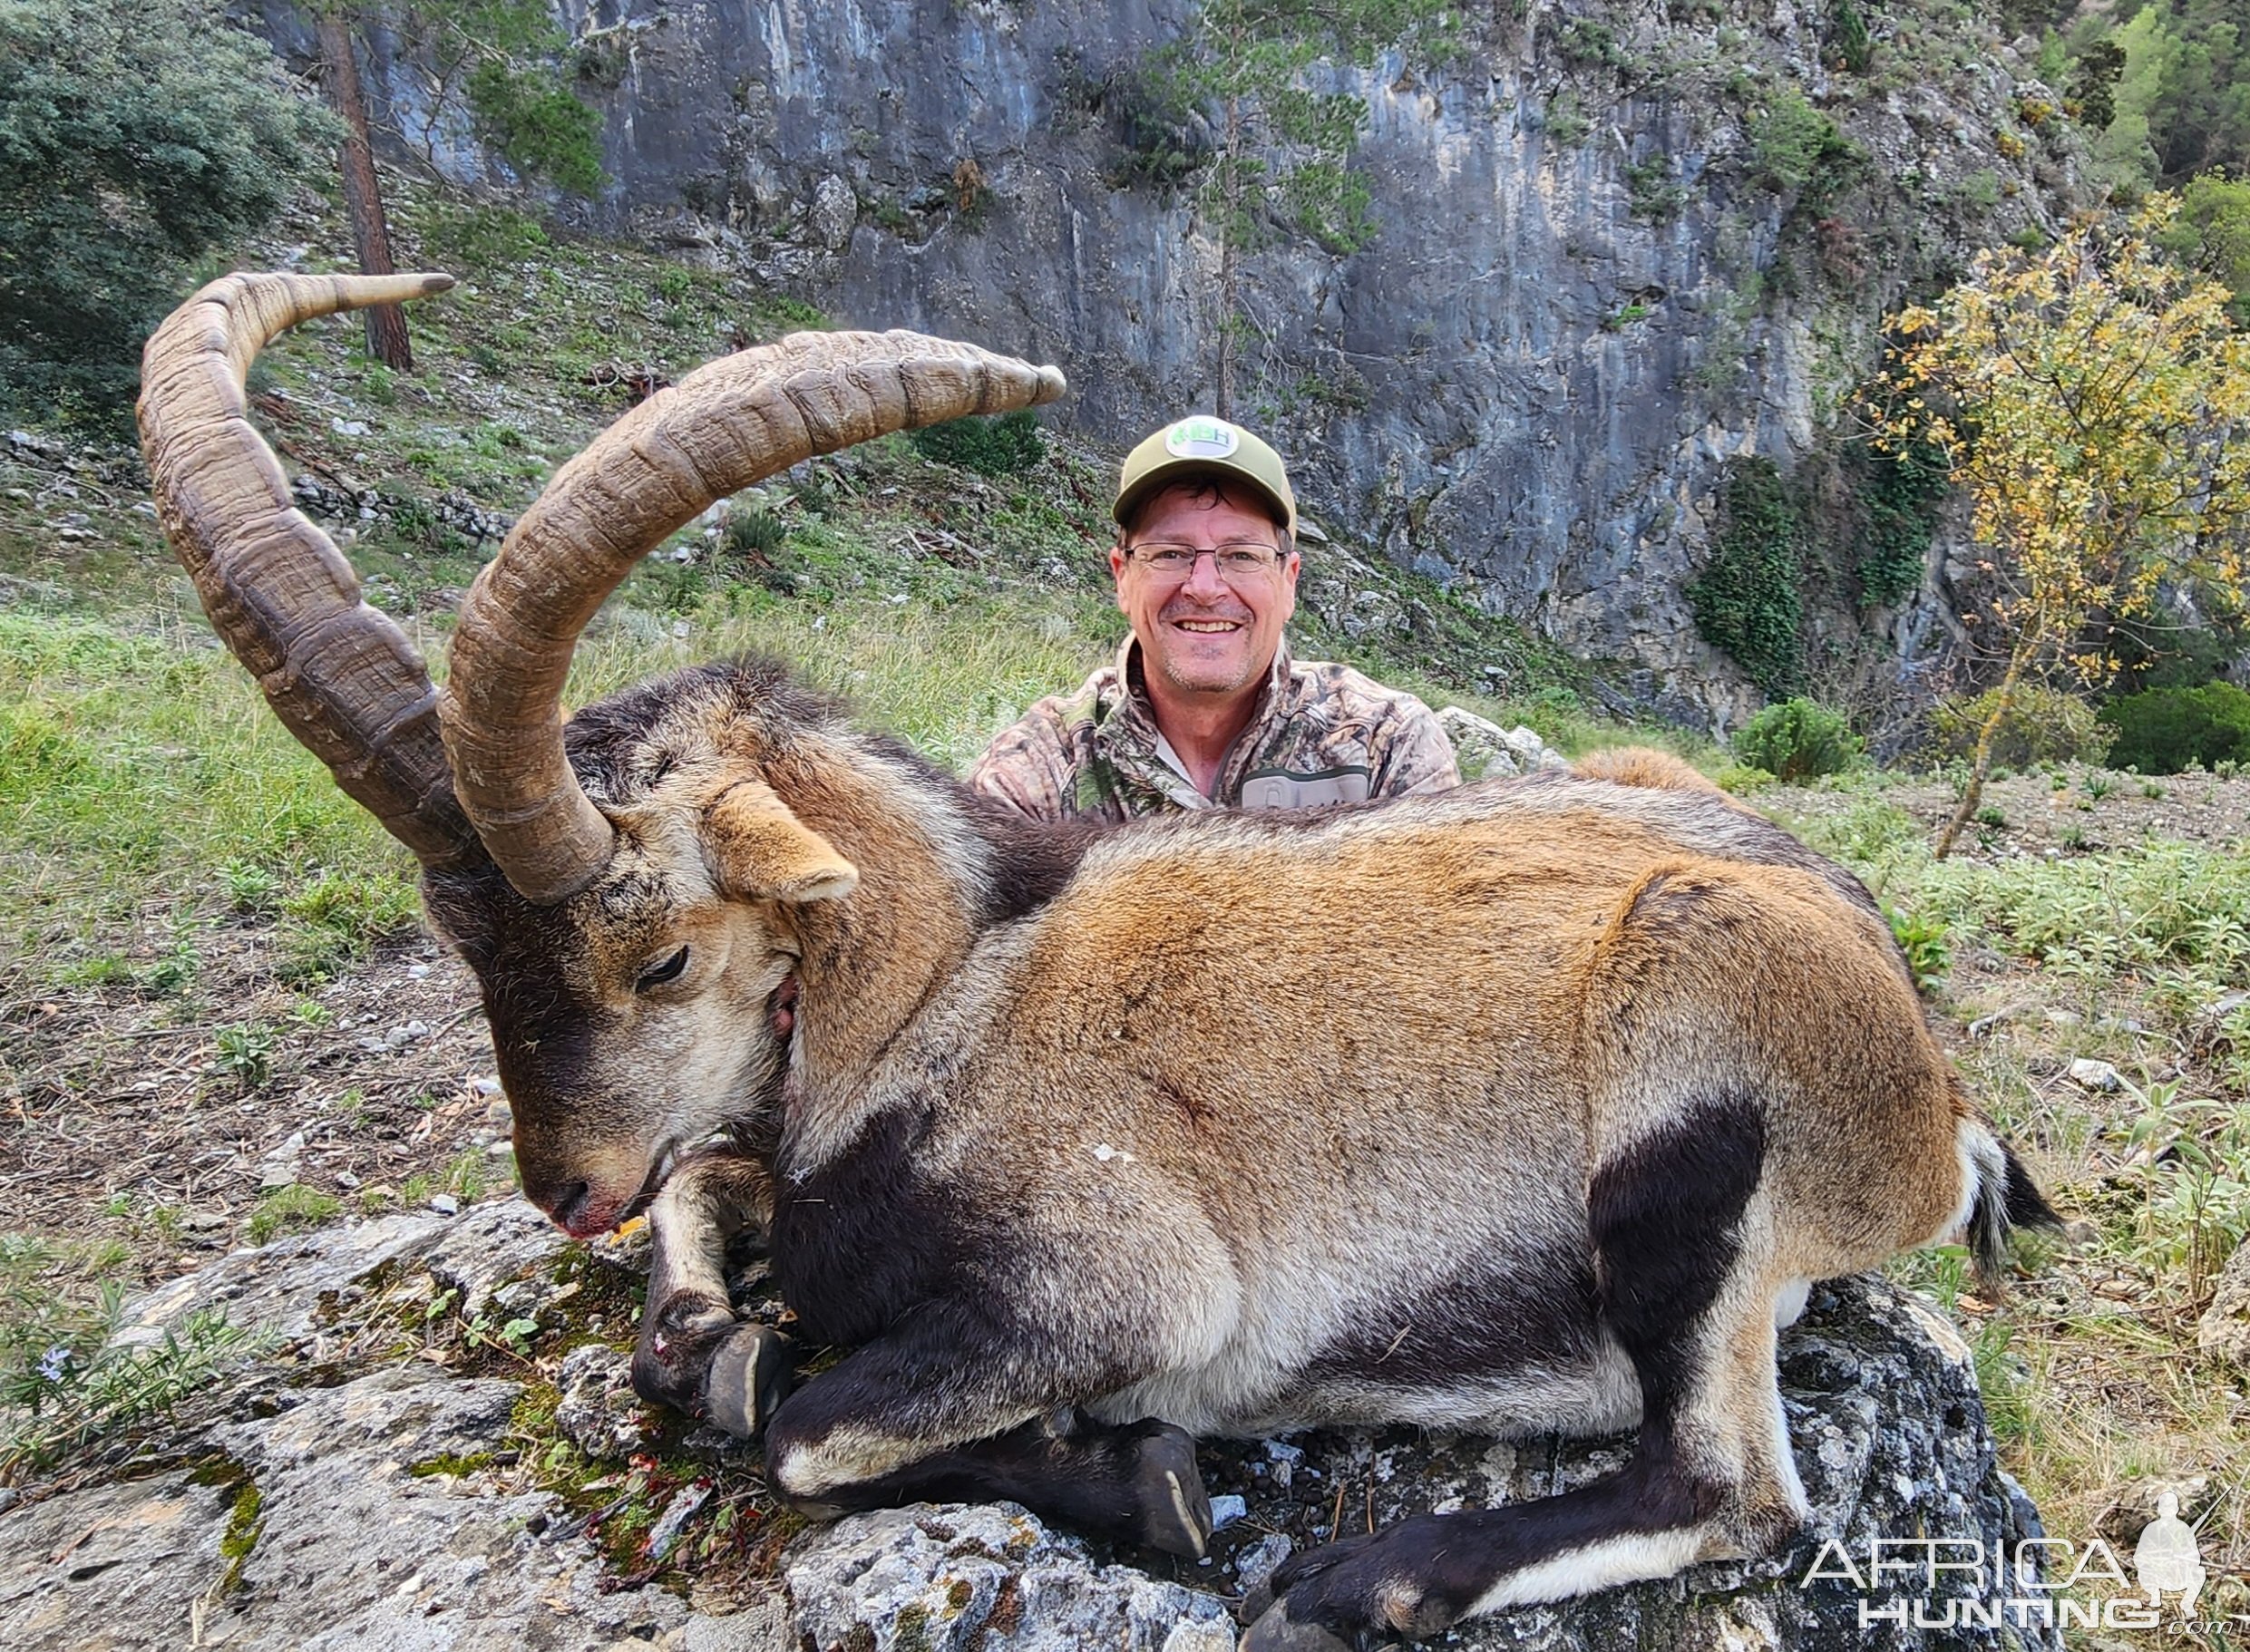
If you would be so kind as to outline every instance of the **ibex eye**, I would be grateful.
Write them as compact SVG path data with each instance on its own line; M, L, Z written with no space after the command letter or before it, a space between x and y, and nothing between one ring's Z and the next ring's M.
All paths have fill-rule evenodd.
M644 971L636 981L636 991L644 991L677 978L684 971L689 957L689 948L683 947L667 958Z

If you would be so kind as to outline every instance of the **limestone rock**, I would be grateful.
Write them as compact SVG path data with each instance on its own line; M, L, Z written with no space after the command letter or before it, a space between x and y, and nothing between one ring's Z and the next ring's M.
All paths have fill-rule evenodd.
M848 242L858 218L858 199L850 184L841 177L830 173L823 177L814 189L809 225L820 246L830 252L841 251Z
M1863 1628L1859 1608L1882 1615L1926 1600L1925 1618L1947 1616L1949 1598L1986 1599L1975 1583L1942 1576L1938 1588L1893 1577L1865 1593L1834 1577L1804 1583L1832 1538L1865 1574L1874 1538L1942 1535L1981 1540L1986 1550L2042 1533L2030 1501L1997 1465L1967 1346L1934 1309L1889 1282L1869 1277L1816 1287L1804 1320L1780 1337L1782 1387L1797 1464L1814 1512L1810 1528L1787 1553L1763 1560L1698 1565L1677 1578L1618 1589L1571 1602L1524 1608L1457 1626L1445 1642L1451 1652L1606 1652L1617 1647L1797 1649L2060 1647L2051 1629L1912 1629L1876 1615ZM1242 1572L1272 1564L1261 1547L1268 1531L1286 1536L1299 1552L1325 1540L1339 1507L1347 1538L1417 1513L1519 1501L1579 1487L1620 1465L1630 1444L1623 1440L1503 1442L1391 1430L1301 1435L1285 1488L1267 1446L1205 1446L1206 1481L1247 1492L1249 1515L1213 1539L1214 1586L1235 1592Z
M2069 1076L2073 1083L2089 1091L2099 1093L2114 1093L2125 1088L2125 1082L2117 1068L2110 1063L2090 1058L2077 1058L2070 1063Z
M630 1387L630 1356L600 1343L589 1343L565 1356L556 1379L560 1394L555 1418L558 1430L591 1458L621 1459L650 1448L656 1440L650 1413L639 1401Z
M307 1393L278 1415L219 1427L209 1438L222 1472L187 1472L63 1494L20 1511L0 1527L0 1646L96 1649L284 1646L333 1652L372 1647L466 1652L604 1647L622 1637L684 1628L688 1608L664 1592L607 1593L592 1547L558 1529L553 1501L543 1494L492 1496L461 1477L410 1471L449 1457L471 1463L502 1439L520 1388L508 1382L455 1380L395 1366L333 1390Z
M1544 768L1568 768L1568 760L1546 746L1538 734L1524 725L1505 732L1495 723L1460 707L1451 705L1437 712L1437 718L1455 748L1456 763L1465 780L1490 779L1515 776Z
M375 1283L411 1266L427 1270L438 1288L457 1291L464 1317L480 1315L503 1286L533 1278L561 1248L562 1238L538 1212L520 1200L487 1200L454 1220L430 1211L405 1213L274 1239L265 1246L238 1250L198 1272L168 1282L130 1305L115 1340L128 1347L153 1346L198 1310L223 1309L234 1326L263 1327L286 1346L308 1340L349 1311Z
M785 1574L794 1628L807 1646L823 1649L858 1647L868 1630L876 1647L920 1647L937 1652L1004 1647L1027 1652L1072 1652L1095 1646L1142 1652L1231 1652L1236 1633L1225 1606L1218 1598L1115 1564L1096 1565L1084 1544L1055 1533L1013 1504L885 1511L845 1520L802 1543Z
M1624 1461L1625 1440L1505 1442L1405 1431L1312 1433L1291 1441L1205 1443L1200 1456L1212 1492L1244 1503L1202 1564L1104 1549L1005 1505L887 1511L807 1530L780 1559L783 1592L750 1610L717 1617L658 1589L625 1587L570 1512L493 1457L509 1447L521 1386L395 1356L395 1308L451 1292L461 1314L532 1317L573 1290L593 1263L520 1203L493 1200L449 1221L420 1213L326 1229L234 1255L135 1304L128 1336L146 1341L200 1306L225 1304L241 1323L275 1325L296 1362L250 1367L200 1402L143 1477L64 1492L0 1512L0 1645L112 1648L269 1645L595 1652L628 1638L684 1652L1135 1647L1154 1652L1224 1652L1233 1605L1287 1554L1366 1530L1417 1513L1520 1501L1588 1482ZM1806 1581L1831 1540L1864 1567L1874 1539L1937 1533L1995 1547L2039 1533L2036 1511L1996 1465L1966 1346L1933 1308L1878 1278L1823 1286L1780 1347L1785 1404L1814 1522L1786 1556L1698 1567L1678 1578L1471 1622L1445 1641L1459 1652L1593 1652L1620 1645L1768 1648L2000 1647L1996 1631L1908 1629L1884 1613L1943 1613L1974 1583L1887 1578L1865 1593L1834 1574ZM580 1445L609 1454L654 1446L626 1386L622 1351L586 1343L555 1374ZM680 1449L739 1463L756 1451L703 1430ZM677 1526L705 1495L691 1484L665 1511ZM2023 1648L2059 1644L2037 1628L2009 1631ZM306 1360L325 1341L357 1351Z

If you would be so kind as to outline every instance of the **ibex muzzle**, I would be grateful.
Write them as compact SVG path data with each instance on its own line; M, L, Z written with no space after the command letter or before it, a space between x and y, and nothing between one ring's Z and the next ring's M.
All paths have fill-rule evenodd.
M151 341L142 417L165 521L221 630L299 735L422 857L428 909L482 982L530 1195L574 1234L600 1231L652 1200L657 1243L635 1385L765 1439L770 1483L813 1514L921 1499L1009 1499L1113 1539L1197 1556L1211 1525L1188 1434L1386 1421L1502 1433L1638 1427L1629 1466L1567 1497L1423 1518L1290 1560L1250 1652L1325 1652L1777 1546L1806 1514L1776 1383L1775 1336L1817 1280L1962 1230L1992 1268L2010 1223L2052 1219L2021 1167L1961 1096L1877 907L1853 878L1659 755L1386 805L1287 818L1213 812L1099 831L1018 821L758 665L705 667L560 715L573 640L635 559L716 497L798 458L895 427L1050 399L1060 375L909 335L800 335L704 369L628 415L557 475L467 598L442 704L401 637L365 607L334 546L293 510L278 468L242 417L239 376L259 341L296 317L437 286L237 276L207 289ZM777 1283L807 1337L852 1351L793 1394L780 1337L734 1319L721 1265L729 1232L764 1227Z

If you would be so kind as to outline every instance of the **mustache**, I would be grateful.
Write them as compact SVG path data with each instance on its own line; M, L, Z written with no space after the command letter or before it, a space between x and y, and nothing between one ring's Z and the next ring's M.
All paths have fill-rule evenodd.
M1159 621L1171 621L1185 619L1226 620L1249 625L1254 623L1254 616L1246 610L1238 610L1191 603L1167 603L1158 613Z

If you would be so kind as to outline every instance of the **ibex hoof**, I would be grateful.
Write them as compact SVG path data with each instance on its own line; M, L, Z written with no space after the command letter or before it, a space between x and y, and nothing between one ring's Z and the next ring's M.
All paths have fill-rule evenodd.
M1260 1615L1240 1642L1239 1652L1354 1652L1353 1644L1317 1623L1291 1621L1282 1605L1275 1604Z
M710 1424L742 1438L756 1438L789 1392L794 1352L788 1338L780 1331L762 1325L742 1324L730 1332L712 1356L704 1394L704 1412Z
M1194 1560L1203 1558L1213 1528L1211 1507L1198 1471L1193 1437L1174 1425L1158 1425L1138 1443L1137 1487L1142 1515L1141 1541L1158 1550Z

